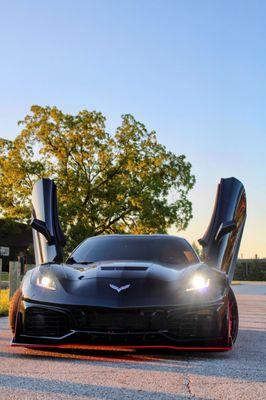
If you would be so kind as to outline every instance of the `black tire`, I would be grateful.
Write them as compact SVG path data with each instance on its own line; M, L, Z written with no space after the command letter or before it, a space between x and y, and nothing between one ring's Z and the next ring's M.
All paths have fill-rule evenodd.
M16 321L18 309L22 293L20 287L14 294L10 302L9 313L9 319L10 327L12 331L13 335L15 332Z
M229 334L233 344L236 340L238 332L239 320L238 308L236 299L233 291L231 287L230 286L228 295L229 303L229 317L228 315L229 320L229 324L230 330Z

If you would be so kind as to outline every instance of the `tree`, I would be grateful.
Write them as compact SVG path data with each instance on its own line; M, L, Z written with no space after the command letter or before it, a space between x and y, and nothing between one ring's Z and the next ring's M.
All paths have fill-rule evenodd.
M25 222L30 220L31 209L30 198L34 182L41 177L49 177L55 180L58 188L59 210L62 226L67 235L69 246L72 247L86 237L106 233L165 233L171 225L184 230L192 216L192 206L187 197L188 192L194 186L195 178L191 173L191 165L183 155L175 155L158 142L154 131L148 132L144 125L136 120L129 114L123 115L121 124L113 136L108 133L105 126L105 118L100 112L83 110L76 115L65 114L56 107L48 107L32 106L31 111L20 124L22 130L14 141L0 140L0 207L3 216Z

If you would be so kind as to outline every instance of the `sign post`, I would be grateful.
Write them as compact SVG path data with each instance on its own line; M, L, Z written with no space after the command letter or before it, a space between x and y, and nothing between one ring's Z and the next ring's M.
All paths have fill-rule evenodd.
M5 257L9 257L10 252L10 248L8 247L0 246L0 257L5 256Z

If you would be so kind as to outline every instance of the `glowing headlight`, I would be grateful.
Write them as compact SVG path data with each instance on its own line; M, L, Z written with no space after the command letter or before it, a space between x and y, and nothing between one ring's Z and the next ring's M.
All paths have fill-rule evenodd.
M48 276L38 276L36 281L36 285L42 287L46 289L52 290L56 290L56 285L54 280Z
M210 279L206 279L204 276L198 275L196 275L192 278L191 283L191 287L187 288L186 291L201 290L208 287L210 282Z

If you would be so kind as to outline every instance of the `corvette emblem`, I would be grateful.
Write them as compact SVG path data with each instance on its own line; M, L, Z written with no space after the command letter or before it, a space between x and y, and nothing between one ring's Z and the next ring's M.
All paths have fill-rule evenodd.
M110 287L115 290L119 293L124 290L128 289L130 286L130 284L129 284L119 287L112 284L109 284Z

